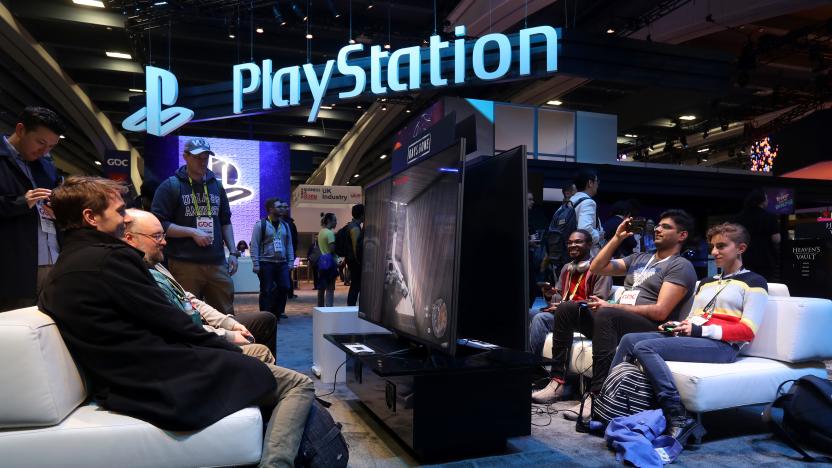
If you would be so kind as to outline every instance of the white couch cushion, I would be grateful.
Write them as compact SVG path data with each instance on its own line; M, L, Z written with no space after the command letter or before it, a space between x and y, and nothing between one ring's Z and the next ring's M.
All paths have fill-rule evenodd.
M829 338L829 331L832 327L832 301L826 299L770 296L766 311L753 342L742 350L743 355L769 358L787 362L797 362L815 360L823 360L832 358L832 342Z
M204 467L254 464L259 461L262 449L262 420L259 408L250 407L229 415L212 425L198 432L167 432L143 421L101 409L92 403L80 407L61 423L53 427L19 430L0 430L0 465L20 468L56 466L65 467L118 467L122 468L145 467Z
M790 296L790 292L787 285L780 283L768 283L768 292L769 296L773 296L788 297Z
M582 334L575 332L573 335L573 341L568 372L575 374L581 374L587 377L592 377L592 341L584 337ZM552 359L552 354L553 334L549 333L546 338L542 353L543 358Z
M811 362L796 364L790 364L757 357L740 357L736 362L729 364L721 364L682 362L668 362L685 408L695 412L703 412L748 405L767 403L775 400L777 387L784 381L811 374L826 379L827 372L823 362Z
M86 389L76 366L65 345L55 324L50 317L38 311L36 307L21 309L0 313L0 388L0 428L47 426L57 424L76 408L86 397Z

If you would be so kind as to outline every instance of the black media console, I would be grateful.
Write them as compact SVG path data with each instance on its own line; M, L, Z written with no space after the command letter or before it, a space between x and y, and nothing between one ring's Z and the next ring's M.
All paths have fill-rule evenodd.
M488 350L459 346L455 357L444 355L390 334L333 334L324 337L347 353L346 373L348 387L375 416L412 450L420 461L442 461L501 452L506 448L506 438L530 434L531 414L530 388L531 372L537 362L531 354L503 348ZM374 353L353 353L345 345L359 342L373 349Z

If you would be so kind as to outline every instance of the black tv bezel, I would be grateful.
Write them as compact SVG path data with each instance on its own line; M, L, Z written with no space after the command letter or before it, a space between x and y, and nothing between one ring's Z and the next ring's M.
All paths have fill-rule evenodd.
M360 309L360 295L358 317L388 330L397 336L404 337L423 346L452 356L456 354L457 346L457 326L459 315L459 299L461 252L461 241L463 217L464 187L465 138L459 138L451 145L395 174L396 177L404 174L410 169L418 166L448 151L457 150L459 155L459 179L455 233L455 250L453 267L452 302L452 311L448 331L448 348L443 348L434 342L398 329L389 327L384 321L383 316L377 321L367 317ZM394 175L390 175L368 186L365 190L383 183L392 184ZM363 277L361 283L366 284Z

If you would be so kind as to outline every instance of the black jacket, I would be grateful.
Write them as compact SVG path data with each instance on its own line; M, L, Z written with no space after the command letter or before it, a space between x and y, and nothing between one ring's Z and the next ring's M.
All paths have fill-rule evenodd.
M72 355L85 372L94 397L103 408L141 419L166 430L194 430L203 428L234 412L251 405L276 387L275 379L266 365L256 359L242 354L239 348L198 326L168 302L145 266L141 252L115 238L91 229L77 229L65 232L63 251L42 292L38 307L54 319Z
M36 298L39 218L36 207L28 208L25 198L26 192L35 188L9 152L4 142L0 138L0 254L5 266L0 269L0 303L17 298ZM42 158L29 164L33 174L43 188L53 189L57 185L58 175L54 165L46 158Z

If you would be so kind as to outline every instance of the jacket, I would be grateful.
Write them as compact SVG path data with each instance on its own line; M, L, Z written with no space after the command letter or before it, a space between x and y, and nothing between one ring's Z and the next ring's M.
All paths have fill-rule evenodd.
M242 354L240 349L215 334L207 332L169 303L147 269L140 251L115 238L92 229L85 228L66 231L63 251L48 279L40 298L39 308L54 319L69 350L87 378L94 398L103 408L143 420L165 430L188 431L201 429L228 415L253 404L276 388L274 376L266 365L256 359Z
M605 430L605 439L609 448L616 452L616 460L620 462L625 461L637 467L660 467L675 460L683 449L679 442L671 437L662 434L666 426L666 420L661 410L657 409L640 412L630 416L613 418Z
M604 236L604 232L597 215L597 204L589 195L583 192L577 192L569 200L575 207L575 212L578 229L583 229L589 232L592 236L592 241L593 245L592 252L593 256L597 254L598 248L603 245ZM585 197L590 199L579 204L577 203Z
M291 232L291 226L283 220L279 220L286 234L284 245L285 258L278 258L275 253L274 240L277 232L272 222L268 222L264 219L260 219L254 226L252 230L252 236L250 244L250 253L254 270L258 269L261 261L278 263L286 261L290 267L293 265L295 256L294 249L295 242ZM265 234L265 238L261 238L261 233ZM265 221L265 227L262 226Z
M151 211L157 216L166 232L171 223L186 227L196 228L196 210L192 199L195 194L199 210L204 210L207 206L204 195L203 182L208 191L213 217L213 244L209 247L200 247L190 238L180 238L168 237L164 255L172 259L208 264L222 264L226 261L221 226L231 225L231 213L227 196L223 187L212 171L208 169L202 183L194 181L192 189L187 173L186 166L182 166L170 177L161 183L154 196Z
M38 254L38 239L39 219L36 207L28 208L25 198L25 193L34 188L30 180L20 168L2 140L0 140L0 255L6 264L5 268L0 268L0 297L4 300L15 298L36 298ZM48 158L44 157L29 165L36 179L48 181L42 188L55 189L59 177L54 165Z

